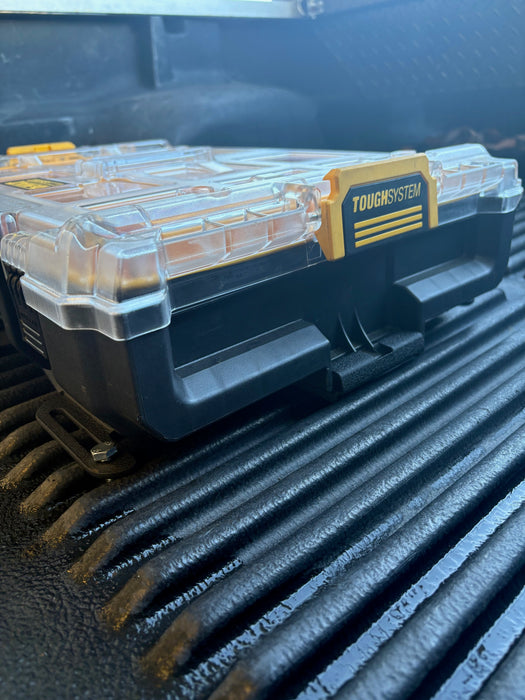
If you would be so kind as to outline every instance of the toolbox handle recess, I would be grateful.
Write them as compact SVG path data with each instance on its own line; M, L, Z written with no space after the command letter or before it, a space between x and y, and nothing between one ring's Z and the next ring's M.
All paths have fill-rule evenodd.
M478 295L500 283L505 272L511 243L514 213L497 216L490 214L481 215L478 219L472 253L457 258L427 269L395 282L392 292L391 311L392 318L400 329L424 331L425 322L457 305L470 302Z

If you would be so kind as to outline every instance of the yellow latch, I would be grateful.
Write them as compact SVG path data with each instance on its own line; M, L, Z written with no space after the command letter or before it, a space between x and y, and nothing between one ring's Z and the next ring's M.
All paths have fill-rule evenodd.
M7 155L18 155L56 151L72 150L76 148L75 144L69 141L64 141L62 142L55 142L25 145L21 146L11 146L6 150Z
M432 228L438 225L437 192L436 180L430 175L428 157L424 154L411 154L382 161L355 165L331 170L323 179L330 181L331 187L330 194L321 200L322 225L315 234L325 256L329 260L335 260L344 257L346 252L343 225L343 204L351 187L390 180L417 173L421 174L428 186L428 227ZM363 245L359 242L356 247Z

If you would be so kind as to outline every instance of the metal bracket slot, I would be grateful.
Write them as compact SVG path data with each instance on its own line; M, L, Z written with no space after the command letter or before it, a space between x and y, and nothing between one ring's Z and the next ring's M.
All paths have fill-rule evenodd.
M107 478L123 474L133 469L136 463L135 458L128 452L123 450L121 445L115 440L115 434L109 430L99 421L62 395L58 395L41 404L36 413L36 420L47 431L49 435L59 443L74 460L89 473L99 478ZM79 442L58 420L58 416L62 416L89 435L94 440L94 445L91 451ZM107 461L97 461L93 454L103 458L103 446L107 449Z

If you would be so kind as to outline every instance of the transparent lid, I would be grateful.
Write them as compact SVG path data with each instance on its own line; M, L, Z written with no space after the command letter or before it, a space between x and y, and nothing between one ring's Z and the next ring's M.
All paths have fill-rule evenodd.
M294 248L295 254L287 257L287 268L277 264L275 275L325 260L315 235L321 224L322 199L330 195L331 183L325 176L334 169L393 160L413 152L405 151L391 153L260 149L215 149L207 147L174 147L161 140L59 150L43 149L0 157L0 226L2 262L23 271L22 286L27 304L66 329L95 329L119 341L167 326L175 306L185 302L169 293L169 281L215 269L227 271L232 265ZM467 145L427 151L431 176L436 180L439 224L486 212L506 212L516 207L522 191L515 160L493 158L481 145ZM243 274L241 286L272 277L271 266L254 265L252 279ZM203 284L202 298L221 293L220 283L213 289Z

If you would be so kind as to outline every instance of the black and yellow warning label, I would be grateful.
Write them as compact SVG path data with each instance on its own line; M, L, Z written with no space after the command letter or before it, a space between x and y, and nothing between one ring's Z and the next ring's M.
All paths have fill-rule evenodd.
M427 183L420 173L414 173L404 177L351 187L343 203L343 224L347 251L352 248L357 249L416 231L423 231L429 228L428 197Z
M24 190L36 190L47 189L65 185L66 183L62 181L54 180L43 178L29 178L25 179L6 181L1 182L0 184Z

